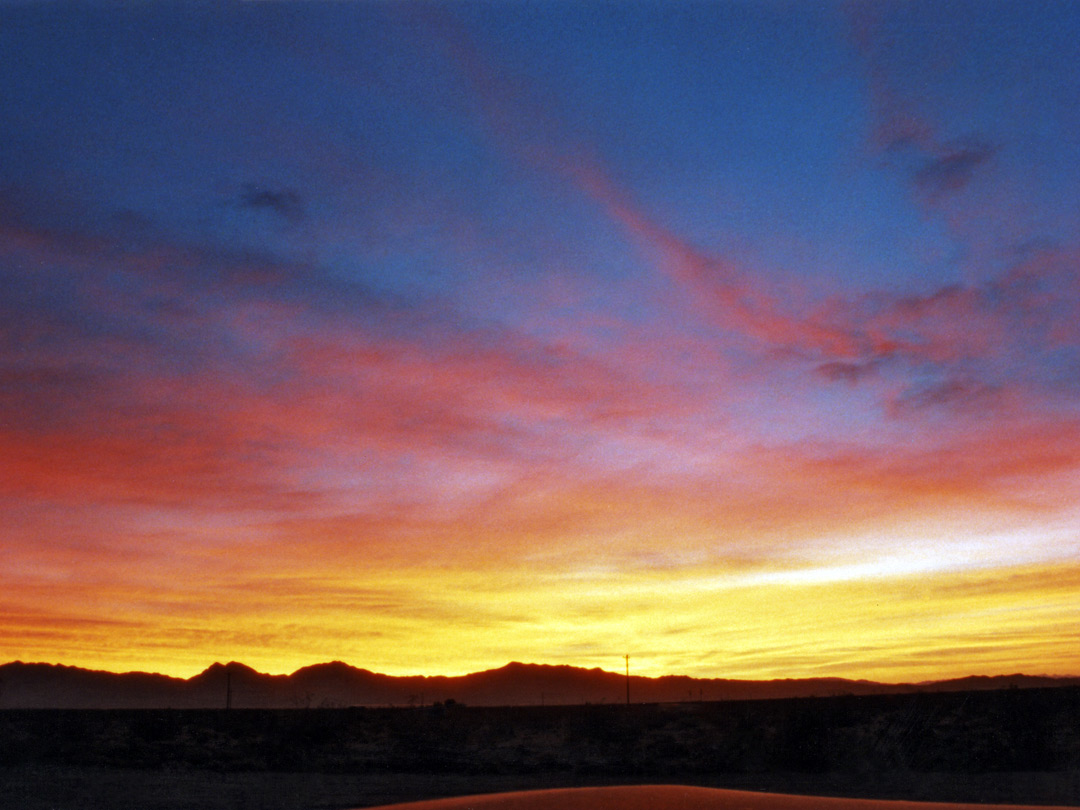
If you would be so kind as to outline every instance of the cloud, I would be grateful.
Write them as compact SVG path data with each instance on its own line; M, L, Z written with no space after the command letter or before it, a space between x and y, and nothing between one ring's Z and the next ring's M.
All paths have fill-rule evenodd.
M500 480L497 470L487 485L470 464L518 466L557 458L566 464L609 436L651 431L682 408L678 388L582 352L571 342L554 345L501 326L473 326L457 314L398 306L324 280L316 268L175 245L160 239L134 250L68 233L22 228L36 235L17 248L20 258L59 278L74 265L69 317L62 317L35 342L0 333L0 407L5 412L0 437L7 461L0 484L6 492L39 499L270 509L319 509L349 495L374 509L386 499L452 505L481 495ZM50 311L48 299L30 293L20 304L18 324Z
M667 277L684 290L691 305L724 333L748 339L760 348L781 357L810 362L820 377L851 382L870 380L885 361L909 374L989 374L991 378L1027 369L1053 349L1051 333L1078 321L1080 306L1068 270L1074 258L1069 250L1042 251L979 283L947 284L919 295L885 289L856 294L837 292L826 298L814 297L788 277L769 282L769 276L724 257L712 256L652 219L602 172L581 169L577 174L583 190L602 203L615 221L621 223Z
M754 538L770 529L796 537L843 520L869 503L853 504L851 494L869 480L887 494L911 490L926 472L913 448L906 468L867 454L836 476L836 498L820 498L821 467L795 466L790 444L771 457L747 449L714 414L711 392L660 374L669 358L628 353L613 365L578 351L574 343L558 346L497 326L482 327L356 298L348 306L324 304L323 293L297 295L293 277L317 279L311 270L238 259L215 275L205 268L226 263L222 255L160 246L121 256L130 276L123 297L101 295L95 284L80 307L83 326L98 318L139 323L126 342L77 324L54 345L40 347L6 378L15 415L36 389L72 391L61 418L47 420L35 434L19 429L4 432L5 492L54 503L120 503L195 511L257 510L298 519L283 536L318 549L327 533L302 529L306 519L350 509L387 516L383 523L346 522L336 536L340 544L390 548L419 532L428 538L427 553L519 556L527 548L551 547L563 560L568 549L603 557L654 544L656 530L674 532L690 548L715 539L713 526L736 526ZM940 308L950 316L964 297L951 292L897 307L913 322ZM117 253L109 248L102 259L79 254L74 258L103 275ZM781 345L802 327L795 322L759 334ZM859 361L825 360L839 365L823 374L860 377ZM166 313L157 303L179 299L187 303L180 317ZM79 374L53 373L74 357L80 358ZM274 283L252 283L247 267L261 269ZM169 272L157 272L159 256L167 256ZM40 255L55 255L55 245L43 245Z
M716 518L754 532L764 524L796 534L842 530L847 521L952 508L966 499L971 508L1061 509L1076 494L1063 480L1074 464L1070 440L1077 427L1064 381L1062 347L1069 345L1080 317L1071 249L1060 248L982 266L968 281L911 289L814 290L785 274L706 249L693 237L666 225L621 184L596 150L583 143L520 83L511 86L465 36L450 48L480 104L481 116L498 146L527 166L570 184L619 226L657 273L681 294L682 305L709 327L710 351L696 356L728 359L746 354L754 358L749 371L735 380L727 369L713 396L731 412L757 402L782 425L776 433L796 434L752 452L743 447L732 457L702 455L718 477L750 477L759 489L749 493L729 484L712 492L731 512ZM996 149L980 138L946 142L928 118L896 91L867 39L876 146L908 161L904 168L924 203L933 204L958 196L995 157ZM858 386L859 393L830 413L820 382ZM670 502L692 512L704 486L698 482L667 491ZM746 393L776 380L802 409L777 405L777 396L756 399ZM667 453L678 460L691 457L685 436L668 435ZM806 483L829 481L836 498L821 496L822 487ZM809 372L798 382L789 372L800 367ZM765 434L760 420L747 429ZM648 503L648 495L634 494L634 502ZM830 509L844 516L830 524ZM454 38L453 25L438 34Z
M750 350L769 362L805 363L817 377L835 381L870 383L885 364L925 385L927 378L967 375L990 386L1004 364L1017 364L1034 349L1041 353L1046 346L1033 346L1028 322L1032 308L1049 306L1012 284L1013 270L1000 271L983 281L946 285L921 293L884 289L861 292L813 290L777 268L758 267L710 250L664 224L619 183L595 148L581 141L522 81L512 81L491 65L464 27L445 14L428 20L427 33L442 47L479 104L480 117L499 147L530 167L567 182L601 207L660 274L682 292L685 305L709 323L729 352ZM880 21L875 10L850 9L856 40L866 56L875 114L893 132L886 147L911 149L919 159L912 171L913 182L927 201L963 190L997 152L981 138L943 142L934 126L910 112L893 88L878 48ZM1060 311L1048 320L1061 324Z
M815 372L826 379L833 381L841 381L854 384L876 373L877 369L876 363L872 362L859 363L853 362L831 361L819 365L815 368Z
M967 145L947 146L934 155L926 159L921 167L914 173L914 182L920 191L935 201L950 193L954 193L963 189L969 184L975 171L990 160L995 155L995 150L985 144L974 142Z
M1001 388L976 381L960 379L946 379L907 390L892 404L897 413L907 409L946 408L953 410L973 411L978 410L984 414L988 411L993 410L1003 401L1004 395Z
M979 170L986 168L997 154L997 149L976 133L959 140L949 136L950 103L934 99L935 88L914 80L909 61L901 62L897 55L904 47L892 26L899 25L901 31L920 31L928 37L939 26L926 23L903 25L889 18L899 10L885 5L848 4L845 8L852 40L863 61L871 123L869 142L872 148L885 154L886 162L903 172L912 184L918 203L934 213L941 213L945 204L970 185ZM932 48L960 48L962 43L942 40L935 43L923 42L928 52L920 59L925 63L931 58L947 61L955 57L957 52L935 53ZM947 222L952 224L958 220L957 211L948 211ZM939 61L936 76L948 75L948 71L941 70Z
M306 218L305 206L299 194L294 190L285 188L275 189L252 183L245 185L238 198L237 205L242 209L246 209L269 212L293 224L300 222Z
M947 503L962 504L969 510L994 509L1050 513L1070 506L1077 496L1075 483L1070 478L1080 446L1080 419L1071 414L1044 413L1037 407L1023 404L1023 393L1001 391L984 394L998 403L995 408L980 407L978 396L984 396L978 388L973 401L968 390L947 387L931 391L929 401L904 405L916 418L910 423L919 429L906 442L888 441L878 446L835 440L791 445L783 450L784 458L775 462L778 470L787 462L792 479L826 482L852 499L867 497L899 514L918 502L927 513ZM950 419L930 418L936 408L949 408Z

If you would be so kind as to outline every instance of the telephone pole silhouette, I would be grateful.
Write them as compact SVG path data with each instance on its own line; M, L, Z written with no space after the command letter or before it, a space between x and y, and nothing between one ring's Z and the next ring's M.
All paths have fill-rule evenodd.
M628 707L630 704L630 688L629 665L629 658L628 654L624 656L626 663L626 703Z

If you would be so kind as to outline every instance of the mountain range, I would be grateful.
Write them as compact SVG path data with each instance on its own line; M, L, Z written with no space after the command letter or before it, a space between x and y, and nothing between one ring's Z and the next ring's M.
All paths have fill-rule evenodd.
M418 706L449 701L469 705L512 705L622 703L627 699L627 677L605 670L512 662L503 667L462 676L386 676L337 661L305 667L289 675L266 675L240 663L215 664L189 680L145 672L113 673L68 666L14 661L0 666L0 708L63 708L67 709L150 708L306 708L357 706ZM685 676L629 677L630 700L638 703L730 700L975 690L1080 685L1080 678L1017 675L980 677L898 685L837 678L791 679L763 681L694 678Z

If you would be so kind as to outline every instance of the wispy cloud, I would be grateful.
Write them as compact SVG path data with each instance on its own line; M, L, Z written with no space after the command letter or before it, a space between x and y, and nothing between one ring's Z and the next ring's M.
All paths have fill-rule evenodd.
M285 188L272 188L254 183L247 183L240 193L236 202L238 208L269 212L290 223L298 223L306 218L305 206L299 193L293 189Z
M984 144L975 142L969 144L947 145L937 154L927 159L914 175L914 180L919 189L933 199L938 199L948 193L960 191L968 185L975 171L993 157L994 150Z

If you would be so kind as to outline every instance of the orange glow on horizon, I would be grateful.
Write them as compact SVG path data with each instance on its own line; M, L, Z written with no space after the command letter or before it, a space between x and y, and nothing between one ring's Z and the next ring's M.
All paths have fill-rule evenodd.
M373 571L361 580L327 571L284 578L268 573L247 580L211 579L171 596L163 583L147 582L145 596L96 584L70 589L64 612L55 612L47 597L33 610L8 620L9 659L63 663L113 671L141 670L188 678L215 661L237 660L271 674L287 674L303 666L334 660L391 675L458 675L498 667L512 660L618 670L613 650L631 650L637 675L762 679L830 676L897 683L1013 673L1070 675L1080 672L1080 658L1069 635L1080 611L1071 597L1080 583L1080 566L1053 564L947 570L873 570L857 564L793 568L648 568L508 568L500 572L425 568ZM1036 673L1027 662L1042 662Z

